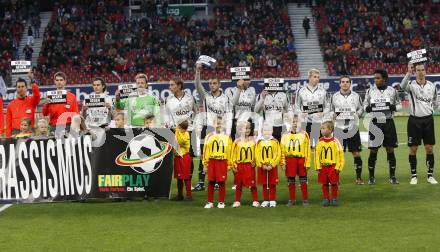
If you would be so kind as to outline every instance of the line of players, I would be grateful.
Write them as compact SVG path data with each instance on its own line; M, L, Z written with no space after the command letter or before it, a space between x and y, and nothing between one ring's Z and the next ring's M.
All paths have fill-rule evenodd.
M386 71L382 69L376 70L374 76L375 85L368 90L363 101L356 92L351 91L351 79L348 75L340 77L340 91L329 98L325 90L318 86L319 80L319 71L315 69L310 70L308 76L308 84L297 91L295 105L291 107L285 92L272 92L264 91L257 96L254 89L247 80L239 80L236 87L224 93L220 90L220 82L217 78L209 81L209 91L205 90L200 81L202 66L198 65L196 69L195 86L205 107L201 137L201 158L205 149L203 140L207 135L208 125L213 126L217 116L223 116L225 133L234 139L236 135L237 122L245 122L255 114L262 112L264 121L272 124L272 135L279 143L285 123L291 115L297 115L300 122L311 139L310 145L313 149L320 136L320 129L323 121L332 120L335 124L334 136L339 139L344 149L352 152L356 174L356 183L360 185L364 184L362 177L361 141L358 127L359 119L364 111L370 115L368 147L370 151L368 162L369 179L368 184L372 185L376 184L375 171L378 150L382 145L386 150L389 167L389 182L394 185L399 183L395 175L396 167L396 158L393 150L398 147L397 136L394 120L394 113L400 105L399 95L395 89L387 85L388 75ZM408 144L410 148L409 159L412 176L410 184L417 184L416 157L417 146L423 142L426 151L427 181L431 184L438 184L433 176L434 160L432 148L435 143L433 116L433 109L437 104L437 92L434 84L426 80L425 65L421 64L414 66L410 64L408 68L408 72L401 84L402 88L409 93L411 108L408 124ZM171 81L170 86L173 94L168 97L166 105L169 116L175 122L186 120L192 122L196 112L193 97L183 92L183 82L179 85L180 91L178 96L171 87L176 84ZM204 191L206 163L200 161L199 170L199 182L193 191ZM411 75L416 71L416 79L410 82ZM300 184L306 182L305 178L300 178ZM295 184L295 180L289 180L289 184ZM176 124L170 126L176 128ZM193 126L190 131L194 130Z
M221 84L217 78L209 81L209 91L205 90L200 81L200 75L203 70L201 65L196 65L195 86L205 107L205 113L198 113L193 96L183 91L183 82L177 78L170 81L170 90L172 94L166 100L166 115L164 120L169 128L176 128L179 122L188 121L191 135L192 146L196 146L196 125L203 124L201 132L201 157L203 155L205 135L211 130L215 120L219 115L224 117L226 133L235 138L237 123L246 121L257 113L263 113L263 120L271 124L274 138L280 142L285 122L289 121L288 116L297 115L301 125L310 136L312 148L320 135L320 127L323 120L333 119L335 123L335 137L353 154L356 173L356 184L362 184L362 159L360 158L361 144L357 121L365 110L372 118L369 127L369 143L370 154L368 160L369 184L376 184L374 174L378 150L381 145L386 149L390 175L390 183L398 184L395 174L396 160L393 149L397 147L397 136L393 118L395 112L400 103L396 90L386 84L388 77L386 70L375 70L375 85L368 90L362 103L359 95L351 90L351 79L347 76L340 77L340 91L329 98L325 90L318 86L320 72L314 68L309 71L308 84L297 91L295 105L291 107L285 92L272 92L264 91L258 96L248 80L239 80L236 87L223 93L220 88ZM410 184L417 184L417 161L416 157L417 147L423 142L425 146L428 182L432 184L438 183L433 176L434 162L433 147L435 140L433 117L433 107L437 105L437 92L434 84L426 80L425 64L408 65L408 72L401 84L402 89L409 93L411 108L408 126L409 161L412 175ZM140 96L121 100L117 91L115 108L129 110L129 124L133 126L144 126L144 117L137 118L139 114L152 113L159 119L160 103L147 92L148 80L145 75L140 74L135 78ZM50 126L69 125L69 118L60 120L64 111L69 112L76 106L67 98L67 104L61 106L44 103L50 119ZM94 115L98 115L96 126L107 127L111 120L111 113L107 110L111 105L110 99L106 99L106 108L89 108L83 106L83 114L90 123L95 122ZM203 191L205 178L202 161L198 166L199 175L199 183L195 186L194 191ZM97 78L93 83L95 93L106 93L106 85L102 79ZM66 79L64 74L56 73L54 79L57 89L64 90ZM17 131L20 113L11 113L12 131ZM35 107L20 104L16 105L31 116ZM16 99L18 101L26 101L31 98L25 95ZM17 84L17 90L27 83L21 79ZM415 71L415 80L409 80ZM262 126L262 121L254 122ZM195 153L190 150L191 156ZM51 108L57 106L56 110Z

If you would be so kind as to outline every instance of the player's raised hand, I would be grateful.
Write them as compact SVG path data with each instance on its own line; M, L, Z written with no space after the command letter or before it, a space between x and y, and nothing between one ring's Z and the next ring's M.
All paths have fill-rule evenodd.
M268 94L269 92L267 90L263 90L261 94L262 98L265 98Z
M201 71L203 67L202 68L202 64L198 63L196 65L196 72L200 72Z
M409 74L413 74L414 72L414 70L413 63L408 63L408 69L407 73Z
M51 99L50 98L46 98L44 104L45 105L47 105L51 103Z
M27 74L28 79L31 81L35 80L34 79L34 74L32 69L31 68Z

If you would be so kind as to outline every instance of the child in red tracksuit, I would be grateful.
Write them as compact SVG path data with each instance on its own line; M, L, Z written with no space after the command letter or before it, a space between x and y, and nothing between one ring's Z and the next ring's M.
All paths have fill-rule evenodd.
M279 143L272 135L273 129L272 125L265 124L263 128L263 134L262 138L258 140L255 148L256 158L256 164L258 168L258 183L263 186L263 196L264 200L261 205L261 207L276 207L276 186L278 182L278 167L280 163L281 155L281 148Z
M214 192L215 183L217 183L219 187L219 200L217 207L220 208L225 208L225 183L227 180L227 172L230 168L232 164L230 155L232 148L232 140L230 136L224 132L223 117L218 117L215 124L215 132L206 137L203 154L203 163L204 171L207 172L208 178L208 201L205 206L206 209L213 208Z
M339 178L339 173L343 170L345 161L343 149L339 141L335 138L332 135L334 129L333 122L323 122L321 129L321 134L323 135L318 142L315 149L315 168L318 172L318 182L322 184L323 198L322 206L326 207L330 205L337 206L337 198ZM329 183L332 189L331 202L329 198Z
M284 171L288 181L289 199L287 206L291 206L296 204L296 190L295 179L298 175L302 194L302 202L304 206L308 205L307 171L310 167L310 162L311 156L309 135L298 127L298 117L294 116L292 120L291 130L283 135L281 139L281 147L282 151L281 166Z
M253 200L252 207L259 207L257 188L256 189L255 156L255 147L256 143L254 137L253 138L254 125L251 120L246 122L242 122L237 125L240 130L240 138L236 139L233 145L231 157L232 159L234 175L234 184L236 185L235 196L235 201L232 206L234 208L240 207L241 203L241 199L242 191L243 187L249 187L251 191Z
M177 180L178 195L173 199L179 201L184 199L183 194L183 187L185 183L186 195L186 200L192 200L191 185L191 164L192 160L189 153L190 147L190 136L188 130L188 122L184 121L177 126L175 134L177 142L179 145L180 151L175 150L176 155L174 159L174 176Z

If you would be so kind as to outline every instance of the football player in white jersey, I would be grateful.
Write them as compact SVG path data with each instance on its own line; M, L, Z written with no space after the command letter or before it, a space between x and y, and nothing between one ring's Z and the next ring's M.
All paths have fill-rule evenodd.
M247 122L249 118L253 118L253 113L255 105L256 96L256 92L254 88L249 85L251 84L250 80L245 80L241 79L237 81L237 86L226 90L226 94L227 94L232 104L233 114L234 114L232 122L231 133L231 138L234 140L237 134L236 127L239 122Z
M397 91L392 87L387 85L388 75L387 71L383 69L376 69L374 75L375 85L368 90L365 96L364 105L365 111L371 115L372 119L369 125L369 140L368 144L370 151L368 160L369 178L368 185L375 185L376 181L374 176L378 150L381 146L385 147L387 154L387 158L389 165L389 180L390 184L397 184L399 183L395 175L396 167L396 161L394 149L398 147L398 142L395 124L394 121L394 114L400 102Z
M194 128L194 118L197 111L196 103L192 94L185 92L183 88L184 84L180 78L172 78L169 83L169 87L171 94L167 97L165 106L166 110L165 119L166 125L173 130L175 130L177 126L184 121L188 122L188 131L190 136L191 142L190 149L190 153L189 153L192 158L195 156L194 151L192 147L195 146L196 140ZM191 177L194 169L192 161L191 163Z
M348 151L352 153L354 159L354 163L356 174L356 184L363 185L364 183L362 179L362 160L360 154L362 145L358 125L359 119L363 112L362 102L360 96L355 92L351 90L352 79L348 76L340 76L340 91L333 94L330 104L331 111L333 112L333 117L335 121L335 125L334 136L343 144L344 152L348 147Z
M259 96L258 94L257 101L255 107L255 112L258 113L262 112L264 121L272 124L273 129L272 136L280 142L283 130L283 126L288 114L292 113L292 110L285 92L275 91L271 91L263 90ZM274 78L274 76L267 76L267 78ZM260 123L261 127L262 125L261 121Z
M168 126L174 130L180 122L187 121L189 125L188 127L188 131L193 131L193 119L197 110L196 104L194 98L191 94L184 91L183 86L183 81L179 78L172 78L169 83L169 87L171 94L167 97L165 106L166 108L166 113L165 117L167 122L167 126Z
M433 113L434 106L438 108L437 93L436 85L426 79L426 69L425 64L421 63L415 65L415 71L416 79L411 81L411 77L414 72L414 68L413 64L408 64L408 71L401 83L402 89L408 93L410 97L410 102L411 108L407 126L409 153L409 160L412 178L411 176L410 184L414 185L417 184L417 159L416 157L418 146L421 145L422 139L424 145L426 154L427 176L428 183L433 184L437 184L437 180L433 177L434 165L434 160L433 147L435 144L435 135Z
M103 78L97 77L92 81L92 85L94 92L90 93L93 94L101 95L102 93L105 97L105 107L98 107L88 108L84 101L82 110L82 114L85 119L86 123L88 127L103 127L101 128L107 127L110 123L112 116L113 110L112 103L112 98L108 94L106 90L106 84Z
M327 97L327 93L325 89L319 86L320 74L319 70L313 68L308 71L308 84L298 90L296 94L295 105L295 113L301 116L302 121L307 122L306 127L306 131L309 135L311 140L311 147L313 148L317 142L320 136L320 129L324 114L327 114L329 111L328 101Z
M218 78L211 79L209 82L209 92L205 90L201 82L200 78L202 70L202 64L196 64L195 82L194 83L200 99L204 104L205 111L203 116L202 116L204 123L201 133L201 142L200 146L201 156L203 155L204 139L207 134L214 129L216 119L221 115L224 119L224 127L227 134L231 134L232 118L232 113L231 102L228 96L220 90L221 84ZM198 185L194 189L194 191L204 191L205 174L203 170L202 161L199 164L199 181Z

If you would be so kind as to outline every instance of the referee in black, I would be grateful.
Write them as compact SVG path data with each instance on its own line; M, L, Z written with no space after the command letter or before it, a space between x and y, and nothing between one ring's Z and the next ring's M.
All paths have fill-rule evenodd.
M434 164L433 146L435 145L435 135L433 113L434 106L438 107L437 100L437 90L435 85L426 79L426 66L422 63L414 65L410 63L408 66L408 71L401 83L401 88L409 94L411 109L407 125L407 129L409 152L409 160L411 172L411 177L410 184L415 185L418 183L417 178L417 150L422 141L425 147L427 171L427 182L431 184L436 184L438 183L433 176ZM416 80L410 80L414 72L415 67Z

